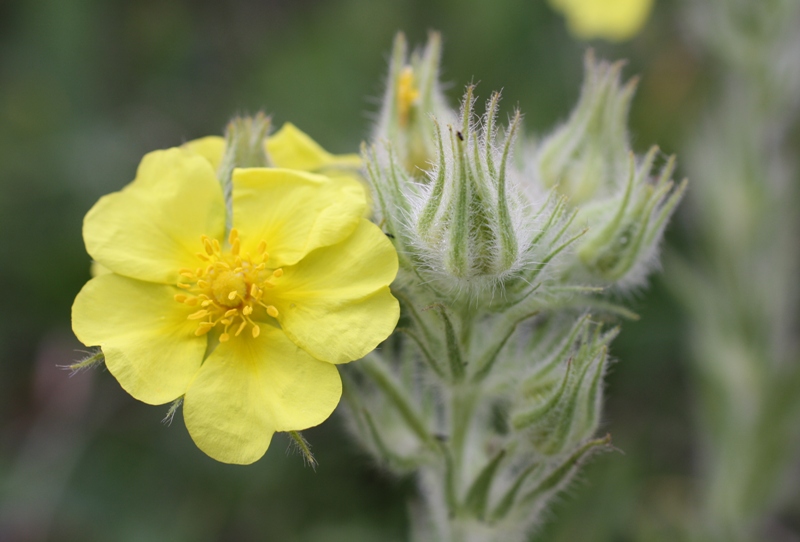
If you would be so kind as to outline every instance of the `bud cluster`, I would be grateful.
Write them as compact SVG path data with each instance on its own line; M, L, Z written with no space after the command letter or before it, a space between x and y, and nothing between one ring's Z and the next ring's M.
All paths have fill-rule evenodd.
M604 329L609 315L627 313L604 297L604 291L640 284L654 261L663 230L685 187L672 189L673 158L654 179L651 175L658 152L655 147L641 159L631 152L626 124L634 83L620 84L621 63L612 65L586 57L587 76L579 103L569 120L536 146L526 142L519 111L513 112L507 125L499 126L500 94L491 93L482 116L475 113L475 86L467 86L458 115L446 106L438 84L439 38L433 34L426 48L407 63L404 38L396 40L383 112L373 141L363 147L368 180L375 196L375 219L397 248L401 271L392 289L402 305L398 332L377 352L345 374L351 426L362 444L392 471L417 473L424 500L413 532L420 541L520 541L541 519L541 513L595 451L610 448L610 438L593 438L601 421L603 382L609 362L609 346L618 328Z

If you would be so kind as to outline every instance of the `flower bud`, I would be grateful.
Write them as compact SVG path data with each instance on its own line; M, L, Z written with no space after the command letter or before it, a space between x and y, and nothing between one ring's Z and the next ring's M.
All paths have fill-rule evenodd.
M540 365L522 382L522 399L511 419L514 429L526 432L529 441L536 451L547 456L557 455L577 446L593 435L597 429L601 413L603 379L608 362L607 349L609 344L617 334L617 328L603 334L599 324L592 323L587 314L571 327Z
M653 147L637 166L633 153L629 156L629 171L625 188L617 195L589 206L580 212L579 221L584 220L590 225L590 232L578 247L578 260L595 280L623 287L637 286L643 283L647 273L656 261L657 250L667 221L682 197L687 184L686 179L674 190L671 178L675 165L675 156L670 157L657 178L651 178L650 173L659 148Z
M420 188L420 197L413 209L411 219L415 232L416 245L433 267L467 287L480 286L484 281L496 282L519 268L528 235L524 230L526 202L522 193L510 178L509 159L513 142L521 121L520 112L515 114L500 145L496 146L496 119L500 96L497 92L491 96L481 123L475 123L473 89L470 85L464 97L460 126L443 126L436 120L437 164L428 174L430 183Z
M388 80L379 121L373 134L373 141L388 140L395 150L400 164L413 175L421 177L420 170L426 168L436 155L436 144L431 116L435 116L447 124L455 121L455 115L448 107L439 83L439 67L441 52L441 36L437 33L431 32L426 47L420 52L416 50L409 59L406 38L401 32L396 36L389 68Z
M614 191L625 177L630 149L629 138L626 125L631 99L636 87L635 78L624 85L620 81L621 63L596 62L593 54L590 50L585 56L585 79L578 103L568 121L557 129L544 140L537 154L536 160L542 181L546 187L555 187L570 198L571 204L576 205L598 196L602 197Z

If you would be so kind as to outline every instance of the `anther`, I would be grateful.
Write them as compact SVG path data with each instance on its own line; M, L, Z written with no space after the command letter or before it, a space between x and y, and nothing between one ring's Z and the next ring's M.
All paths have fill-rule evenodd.
M230 335L228 333L224 333L220 335L219 340L222 343L226 342L230 339Z
M208 282L204 280L198 280L197 285L199 287L205 289L209 288L209 286L210 286Z
M228 318L235 315L239 311L236 309L231 309L227 311L226 311L224 315L227 319Z
M253 311L253 309L251 305L246 305L242 310L243 315L247 316L251 314Z
M174 296L174 300L180 303L184 303L187 298L187 296L183 294L175 294Z
M179 288L184 289L189 289L192 287L188 284L182 283L178 283L175 285Z
M260 328L258 325L254 325L254 326L252 329L252 334L253 338L257 338L259 336L260 332Z
M261 255L265 253L266 247L266 241L262 240L259 244L257 248L257 251L259 255Z
M278 268L273 271L273 276L277 278L281 277L284 273L282 268Z
M227 296L229 300L233 301L237 296L238 295L236 291L231 291Z
M188 316L187 319L191 319L193 320L200 319L208 315L210 311L203 309L200 310Z
M279 314L277 308L271 305L270 305L268 306L267 307L267 311L268 315L276 319Z

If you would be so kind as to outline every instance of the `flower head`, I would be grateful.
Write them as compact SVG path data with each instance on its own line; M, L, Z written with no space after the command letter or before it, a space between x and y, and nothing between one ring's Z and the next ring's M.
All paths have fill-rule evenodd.
M248 464L264 455L274 432L303 430L327 419L340 400L341 382L335 365L364 357L392 332L400 311L388 288L397 271L397 254L381 230L363 218L366 204L362 185L347 176L332 177L286 168L234 168L230 210L215 172L215 152L224 150L215 139L205 139L177 148L146 154L132 183L119 192L105 196L89 211L84 222L84 237L89 254L109 271L88 281L73 304L73 329L83 344L102 347L109 370L129 394L149 404L162 404L184 397L184 418L192 439L208 455L223 462ZM231 214L231 231L225 229L227 214Z

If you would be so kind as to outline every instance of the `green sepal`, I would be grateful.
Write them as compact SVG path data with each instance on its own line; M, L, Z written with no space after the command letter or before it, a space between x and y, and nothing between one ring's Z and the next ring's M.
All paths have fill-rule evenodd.
M486 514L487 505L491 488L493 482L499 466L506 455L506 449L501 449L481 470L470 487L464 500L463 509L473 516L483 520Z

